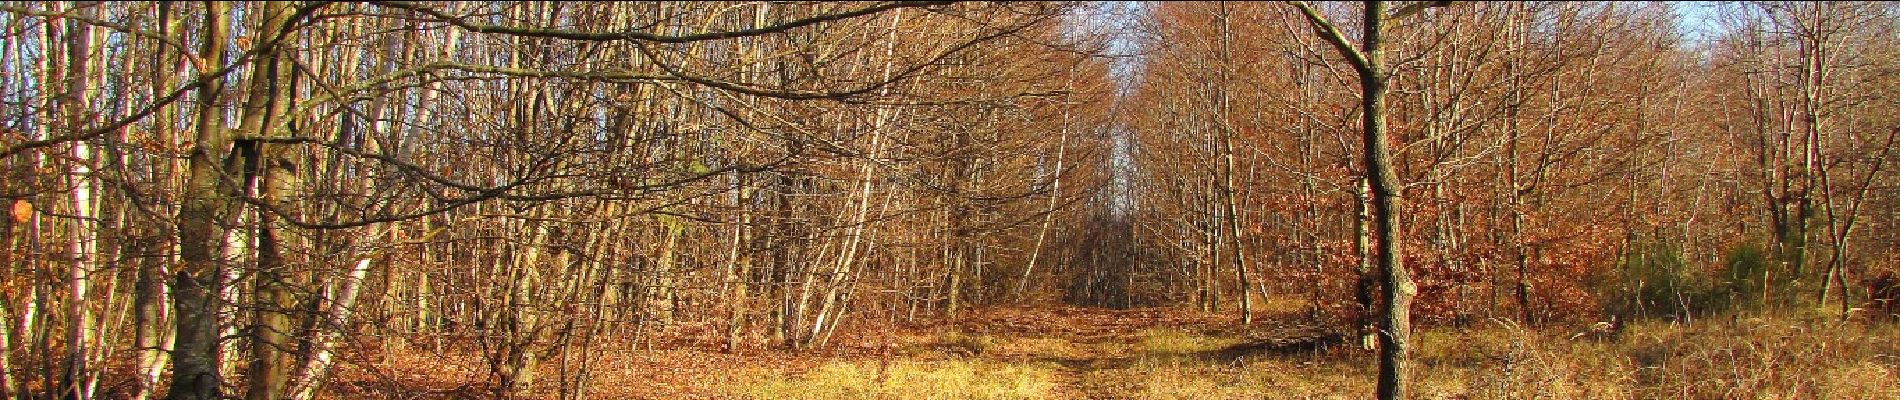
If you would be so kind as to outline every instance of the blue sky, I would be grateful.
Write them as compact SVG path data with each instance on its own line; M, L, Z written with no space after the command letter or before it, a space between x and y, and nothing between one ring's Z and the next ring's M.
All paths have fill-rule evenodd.
M1715 1L1683 1L1669 3L1674 10L1679 22L1679 33L1690 42L1697 42L1705 40L1719 29L1718 14L1718 7L1721 2Z

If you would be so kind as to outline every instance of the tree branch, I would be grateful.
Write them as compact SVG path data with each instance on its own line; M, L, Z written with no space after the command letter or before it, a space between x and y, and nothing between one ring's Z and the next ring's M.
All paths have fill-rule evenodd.
M1422 12L1426 9L1444 7L1451 5L1453 1L1423 1L1410 4L1394 12L1389 18L1393 20L1400 20Z
M32 149L48 147L70 142L88 140L113 132L144 119L160 109L177 101L186 93L201 88L211 82L220 80L248 62L254 54L247 52L236 62L226 66L217 71L200 77L178 88L131 114L98 127L67 135L23 142L7 147L0 151L0 159L4 159Z
M1351 63L1354 68L1362 73L1366 73L1372 70L1372 67L1364 54L1357 49L1350 40L1346 38L1342 32L1316 9L1304 1L1291 1L1287 2L1299 9L1313 27L1318 35L1325 39L1331 44Z
M780 33L815 24L843 20L899 9L953 4L955 1L904 1L882 4L839 13L825 14L752 29L699 33L680 35L661 35L645 32L631 31L619 33L536 28L483 24L468 21L466 17L455 16L423 5L401 1L379 1L372 4L416 12L477 33L489 33L528 37L538 37L585 41L633 41L659 43L681 43L749 37Z

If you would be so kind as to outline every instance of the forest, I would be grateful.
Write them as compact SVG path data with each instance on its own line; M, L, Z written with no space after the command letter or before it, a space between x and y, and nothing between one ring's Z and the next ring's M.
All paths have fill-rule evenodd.
M959 2L0 1L0 306L0 398L173 400L737 398L782 399L1316 398L1443 399L1900 399L1900 35L1900 4L1884 2Z

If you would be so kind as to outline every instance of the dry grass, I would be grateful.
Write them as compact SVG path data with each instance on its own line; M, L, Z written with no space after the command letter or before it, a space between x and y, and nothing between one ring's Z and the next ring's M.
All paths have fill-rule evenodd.
M1274 328L1272 318L1245 329L1219 317L1168 311L1046 310L1014 309L975 315L957 323L890 334L888 352L796 355L770 351L728 356L699 348L617 353L604 359L592 392L596 398L957 399L1129 398L1138 399L1358 399L1372 392L1373 361L1370 352L1337 346L1322 350L1259 346L1292 328ZM1564 326L1530 330L1502 322L1474 329L1430 329L1419 332L1415 356L1416 399L1900 399L1900 326L1841 323L1830 317L1786 315L1698 321L1687 326L1654 321L1630 325L1617 339L1575 339ZM455 386L454 380L480 379L471 369L440 376L441 366L410 370L399 365L387 371L433 387ZM358 385L343 396L364 397L375 389Z
M1631 375L1643 397L1789 399L1816 398L1864 399L1900 399L1900 329L1893 325L1843 324L1826 317L1774 317L1736 319L1681 327L1651 324L1636 327L1618 348L1640 369Z
M1241 344L1244 340L1235 337L1223 336L1213 336L1176 329L1149 329L1141 331L1138 335L1139 350L1146 354L1153 355L1190 355L1200 353L1216 352L1229 347Z
M793 376L762 376L733 389L731 393L737 397L764 399L1030 399L1049 398L1055 386L1056 367L1046 363L1016 363L972 359L968 360L913 361L879 362L875 361L835 362L826 364L811 371Z
M1789 318L1758 318L1680 326L1663 323L1639 324L1614 341L1575 340L1564 334L1537 332L1506 326L1464 331L1436 330L1422 332L1416 357L1416 397L1426 399L1900 399L1900 328ZM1362 398L1373 389L1371 356L1365 353L1272 355L1229 362L1178 356L1205 348L1196 344L1221 342L1221 338L1206 338L1178 332L1152 334L1156 346L1128 367L1093 372L1090 380L1120 382L1111 397L1159 399L1244 398Z

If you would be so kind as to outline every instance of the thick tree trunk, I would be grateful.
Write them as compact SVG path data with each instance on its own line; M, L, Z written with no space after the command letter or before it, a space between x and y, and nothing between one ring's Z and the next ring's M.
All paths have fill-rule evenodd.
M299 301L293 292L301 280L293 270L303 268L294 261L295 253L304 250L299 235L270 211L261 209L257 214L257 267L252 278L254 286L254 324L250 329L250 362L245 375L247 382L246 398L250 400L276 400L285 395L293 363L290 355L299 345L292 336L298 325L292 318ZM300 159L288 145L264 144L264 139L277 135L290 101L292 60L280 50L282 44L259 43L261 53L267 57L253 68L239 134L248 136L242 142L251 146L251 173L260 180L258 191L263 203L296 216L293 196L301 190ZM270 2L261 7L264 22L261 33L282 31L291 11L288 3Z
M543 285L541 253L548 242L548 229L543 222L532 221L524 224L534 231L532 239L528 241L508 272L504 306L498 322L502 334L500 354L493 367L499 380L496 395L502 398L515 398L528 394L533 388L537 377L536 373L540 364L541 342L546 331L539 300L553 296L545 296L537 290Z
M227 194L230 185L224 182L229 172L225 160L233 140L231 133L224 125L222 97L223 83L213 80L198 91L199 103L196 148L191 149L187 177L178 218L178 229L181 266L174 272L173 285L176 332L173 354L172 384L166 397L173 400L220 400L222 381L219 362L221 344L218 297L224 272L221 250L227 230L226 222L231 200ZM206 6L207 19L203 28L205 39L200 53L221 65L229 37L228 21L231 6L227 3L209 2Z

